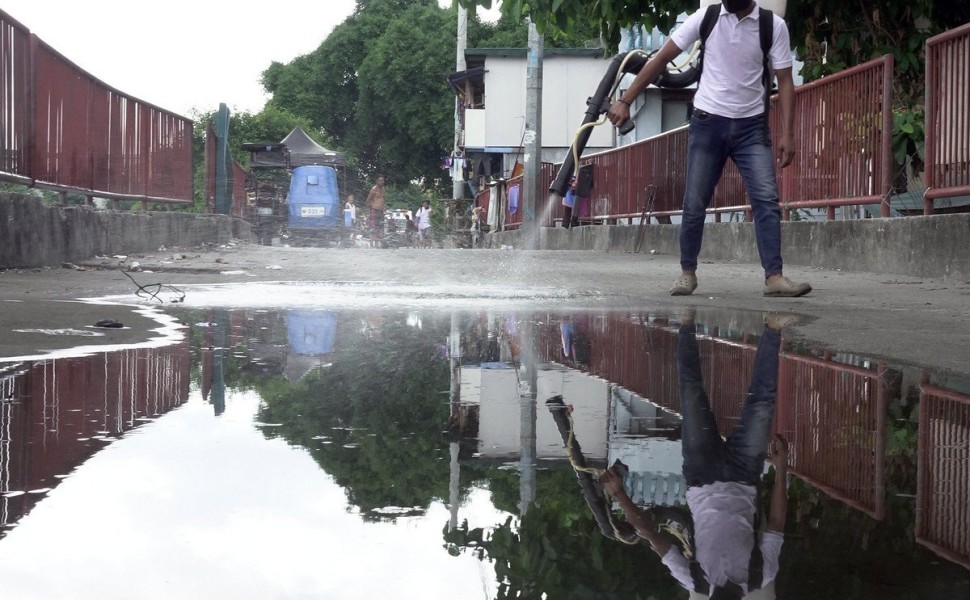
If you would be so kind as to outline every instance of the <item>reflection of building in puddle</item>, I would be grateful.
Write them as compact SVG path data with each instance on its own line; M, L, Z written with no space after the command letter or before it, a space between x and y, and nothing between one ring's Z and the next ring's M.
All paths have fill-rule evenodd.
M520 397L519 370L502 362L462 367L460 396L463 404L478 406L478 434L480 455L487 458L510 458L519 456L522 448L522 401ZM607 409L609 397L609 382L597 377L551 364L543 364L537 371L537 397L541 399L562 394L565 402L589 417L576 422L576 436L583 440L583 446L591 460L606 461ZM537 459L562 458L562 441L554 422L546 418L538 418L535 431Z
M929 548L944 558L970 569L970 394L956 392L924 381L921 386L920 409L916 536L919 543Z
M612 464L618 460L628 467L624 481L625 487L634 503L643 506L659 505L668 506L686 503L686 482L683 477L681 447L679 440L679 427L680 417L615 384L612 388L610 408L611 416L609 455L608 463Z
M189 343L165 347L116 351L83 357L59 359L21 365L18 369L0 370L0 528L0 537L24 516L54 487L75 468L124 432L183 403L189 397Z

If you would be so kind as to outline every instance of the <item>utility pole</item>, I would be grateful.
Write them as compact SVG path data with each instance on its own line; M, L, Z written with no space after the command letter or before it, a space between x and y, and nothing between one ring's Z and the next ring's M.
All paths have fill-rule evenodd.
M455 102L455 124L451 174L453 181L453 199L457 201L464 197L464 187L462 161L457 158L459 154L462 130L461 107L461 98L456 95ZM467 45L467 9L459 3L457 17L456 71L461 72L466 70L465 52Z
M534 23L528 18L529 31L528 38L526 108L526 120L524 138L524 175L522 201L522 240L524 249L534 250L539 248L539 224L536 212L543 194L540 172L541 162L542 80L543 72L542 68L544 39L537 31Z

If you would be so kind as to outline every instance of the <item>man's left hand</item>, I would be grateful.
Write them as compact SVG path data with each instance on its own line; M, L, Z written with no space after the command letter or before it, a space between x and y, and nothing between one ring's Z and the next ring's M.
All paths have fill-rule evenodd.
M773 439L770 443L771 456L769 460L774 465L776 469L787 469L787 465L789 454L789 442L780 434L776 433Z
M795 146L793 137L789 135L784 135L780 137L777 148L777 158L782 168L786 167L793 162L795 154Z

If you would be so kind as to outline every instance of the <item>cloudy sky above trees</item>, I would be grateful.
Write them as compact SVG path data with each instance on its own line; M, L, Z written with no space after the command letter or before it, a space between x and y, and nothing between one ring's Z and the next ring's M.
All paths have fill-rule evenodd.
M308 3L290 3L283 5L241 3L228 0L170 0L146 10L146 5L123 0L102 0L86 3L71 0L4 0L2 10L40 37L46 43L103 82L123 92L176 113L191 116L192 110L212 111L222 102L237 110L259 112L267 98L259 82L260 74L274 61L284 63L313 50L354 10L355 0L330 0ZM450 7L450 0L438 0L441 5Z

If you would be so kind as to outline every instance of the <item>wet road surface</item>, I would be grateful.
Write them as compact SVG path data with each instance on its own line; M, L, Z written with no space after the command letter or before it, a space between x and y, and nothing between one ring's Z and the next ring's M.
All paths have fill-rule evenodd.
M625 466L624 489L640 508L690 507L683 432L697 422L682 391L685 339L696 340L696 359L715 429L724 437L743 421L748 387L775 332L764 321L784 326L770 364L776 367L769 425L790 443L786 478L767 462L760 463L756 503L767 515L772 491L781 479L787 502L783 541L766 589L786 598L967 598L970 590L970 381L961 367L962 323L945 324L963 313L966 284L806 271L818 290L805 300L763 300L750 265L711 266L711 295L674 302L661 296L670 259L597 256L604 267L586 253L525 254L424 251L329 251L245 248L204 251L181 271L163 256L141 259L154 273L132 273L140 281L166 281L185 293L184 303L141 301L141 311L105 304L64 305L51 300L98 296L131 303L131 280L111 270L0 274L6 303L33 319L29 326L0 320L23 337L5 344L0 371L0 593L4 598L337 597L687 597L684 583L647 545L618 542L626 522L615 502L605 502L594 474L619 460ZM90 331L94 318L110 315L130 325L105 339L64 335L63 330ZM558 395L573 409L566 421L545 403Z

